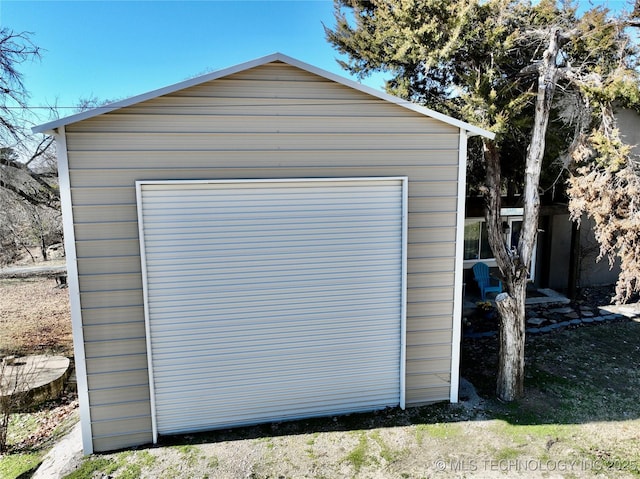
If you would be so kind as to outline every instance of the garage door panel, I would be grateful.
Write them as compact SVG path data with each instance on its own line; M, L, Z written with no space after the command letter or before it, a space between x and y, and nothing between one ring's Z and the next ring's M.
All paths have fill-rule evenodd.
M288 289L284 287L263 288L252 291L249 287L243 291L234 290L230 291L222 288L216 293L201 291L188 292L184 289L174 289L175 294L168 298L156 301L158 307L170 304L178 306L192 304L218 304L223 301L228 305L236 304L240 306L258 303L267 305L271 303L280 304L284 301L304 302L311 294L318 301L344 302L348 305L354 294L358 294L361 300L369 297L374 298L382 292L391 294L395 292L395 287L384 282L376 283L370 282L365 285L339 285L307 287L299 286ZM246 298L250 293L250 299ZM375 287L375 291L370 290Z
M187 274L192 271L196 274L207 274L211 271L212 265L204 265L201 261L176 258L169 259L165 258L157 258L153 264L148 266L148 274L150 278L155 274L157 279L163 278L172 278L174 272ZM276 266L265 258L249 262L229 261L219 260L214 267L223 275L236 267L240 274L253 268L257 271L263 269L271 269L275 271L280 271L287 266L294 266L300 264L300 258L288 257L280 260ZM336 254L340 259L338 268L343 269L358 265L364 266L360 255ZM326 270L325 263L322 258L307 259L305 263L306 270L315 273L319 270ZM383 265L395 260L387 260L377 257L366 262L367 266L377 264Z
M228 320L240 319L246 327L256 331L266 324L270 324L274 321L284 321L299 322L299 316L303 313L307 321L316 320L328 320L335 319L335 313L340 312L351 315L362 317L361 321L375 320L377 314L393 314L394 310L385 300L377 302L365 302L361 305L352 305L348 308L343 309L329 304L322 312L310 307L284 311L279 308L274 308L270 311L262 310L256 307L254 311L242 312L231 312L221 315L219 311L213 311L209 309L199 310L189 310L188 318L180 311L166 313L156 312L154 320L156 327L170 326L176 326L177 328L188 327L193 324L197 325L203 321L208 322L213 317L217 317L218 322L222 317Z
M288 394L298 396L310 386L299 388L305 381L310 382L324 390L328 389L335 391L341 381L356 387L359 381L363 384L383 384L385 389L397 392L397 385L391 385L384 380L376 381L376 377L371 376L370 371L375 367L385 374L392 374L397 364L382 364L378 361L374 361L367 368L353 364L345 364L352 367L353 373L345 374L329 373L325 370L330 367L338 367L344 371L345 363L339 363L338 358L334 361L325 361L319 360L318 368L323 367L312 374L298 369L295 362L291 361L280 364L273 362L262 364L254 370L250 363L241 363L234 369L230 370L213 367L210 372L200 369L179 377L175 370L163 371L163 380L157 383L157 387L164 389L162 395L156 399L164 402L174 397L181 397L184 405L190 401L200 404L203 395L210 394L214 396L217 401L232 390L242 390L250 396L261 396L261 385L275 383L286 384ZM287 375L281 374L277 376L273 375L273 371L280 371L285 364L292 365L292 370ZM184 384L180 387L172 388L175 378ZM212 374L217 374L215 381L209 379ZM392 393L389 397L393 398L396 393ZM217 406L222 407L222 403Z
M210 376L203 370L201 375L194 374L181 377L182 387L172 389L172 381L159 382L157 386L166 388L162 396L158 401L181 397L184 405L191 401L197 404L201 404L200 395L209 392L219 398L226 396L231 397L238 392L251 396L256 394L256 389L276 385L284 388L291 393L295 393L299 396L301 392L313 388L324 391L327 387L319 381L331 382L331 389L334 393L341 388L349 390L354 386L359 384L361 389L377 383L370 374L371 367L354 367L353 372L340 374L327 371L327 367L337 367L344 368L344 363L336 360L333 364L329 363L322 363L323 369L314 374L294 369L286 376L273 376L273 372L280 369L276 363L273 368L260 367L256 370L238 369L235 373L243 375L239 377L227 373L214 382L202 382ZM378 366L381 372L392 374L395 368L374 362L372 366ZM397 387L388 387L389 390L396 391ZM184 398L188 393L192 393L190 398Z
M180 334L181 338L191 341L192 337L201 338L208 335L230 339L235 337L245 339L248 333L254 332L263 338L277 335L280 338L282 334L297 335L302 332L314 331L319 332L326 331L328 325L333 318L329 315L317 317L309 317L301 324L298 317L294 316L277 317L267 321L261 318L240 320L226 319L216 321L215 330L212 330L211 321L208 316L198 321L185 321L181 322L171 321L156 322L154 329L154 340L158 346L165 337L169 341L176 338L176 334ZM388 320L387 314L393 313L392 307L385 310L377 310L369 316L361 318L354 319L348 323L339 322L331 329L343 328L341 332L349 328L357 327L359 332L365 328L370 332L381 330L384 335L384 328Z
M406 233L406 179L378 179L190 182L138 183L140 236L143 252L147 324L149 333L151 382L153 386L154 430L160 434L199 430L275 420L369 410L401 403L405 283Z
M244 351L238 351L239 345L234 348L223 348L194 350L192 355L188 349L183 356L180 351L174 348L157 351L166 355L166 361L176 360L191 357L203 364L207 362L216 367L223 367L232 370L240 365L249 364L253 360L256 368L260 368L262 364L267 364L271 362L277 365L280 360L283 364L290 361L293 365L297 362L313 359L326 363L340 360L344 362L352 357L356 361L362 361L368 359L375 361L377 355L386 353L395 348L384 349L378 348L364 352L354 350L356 346L362 346L361 349L373 347L375 338L358 341L310 341L308 345L302 344L291 346L283 346L279 349L274 350L268 345L251 345L251 349ZM326 348L333 348L331 361L323 359L327 352ZM157 364L159 373L163 368L164 363L159 360ZM185 366L190 367L189 371L184 371L185 376L191 370L191 366L187 361ZM260 364L256 363L256 354L260 354ZM315 369L316 365L308 365L309 370ZM172 361L168 364L169 368L174 366Z
M170 312L174 313L209 312L210 314L221 315L233 314L248 315L253 313L258 315L263 314L268 315L283 312L283 314L294 311L299 315L307 311L311 312L321 306L328 309L333 308L336 312L346 308L355 313L359 309L358 306L366 307L372 303L372 301L381 305L385 303L387 299L378 299L375 301L370 298L360 298L350 300L347 305L338 301L324 301L313 298L307 299L304 304L289 305L284 312L281 306L276 299L259 303L242 302L242 312L232 304L226 304L216 307L213 314L211 305L207 303L198 304L190 303L182 305L174 305L163 307L150 307L150 311L153 310L155 315L162 312Z
M213 223L208 226L196 221L190 227L183 221L178 231L172 223L162 227L155 225L152 232L147 235L147 241L156 241L162 239L177 241L192 241L204 239L213 239L222 240L227 239L229 234L234 234L238 236L234 242L243 241L242 234L253 233L254 225L237 225L233 227L227 227ZM331 238L340 239L352 237L353 232L345 231L345 224L341 229L338 225L326 224L318 225L307 225L306 232L298 234L300 238ZM263 234L267 234L273 239L289 240L289 235L282 231L282 226L271 223L264 226ZM359 225L359 229L362 234L375 235L388 232L387 225L379 225L375 223Z

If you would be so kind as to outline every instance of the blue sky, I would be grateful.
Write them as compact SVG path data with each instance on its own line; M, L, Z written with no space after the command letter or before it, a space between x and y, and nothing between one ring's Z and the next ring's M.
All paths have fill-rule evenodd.
M332 0L300 0L278 1L268 0L134 1L58 1L0 0L0 24L16 31L33 31L33 42L43 49L42 60L20 65L25 84L31 95L30 106L54 105L73 108L81 98L95 97L101 100L113 100L125 98L169 85L197 75L227 67L276 52L280 52L329 71L347 76L336 62L337 52L326 42L322 24L334 26ZM583 4L603 3L615 10L627 5L627 0L597 0ZM383 79L379 76L366 81L367 85L382 89ZM48 120L46 110L41 110L41 121ZM61 109L60 115L65 116L74 111Z
M0 23L16 31L33 31L33 42L44 50L42 60L21 65L25 84L31 95L29 103L34 106L56 104L63 107L76 106L80 98L121 99L179 82L191 77L237 64L278 51L324 69L347 76L335 61L338 55L326 41L322 24L333 25L333 5L330 0L262 1L237 0L233 1L32 1L0 0ZM381 88L382 79L369 81L370 86ZM61 110L62 117L73 111Z

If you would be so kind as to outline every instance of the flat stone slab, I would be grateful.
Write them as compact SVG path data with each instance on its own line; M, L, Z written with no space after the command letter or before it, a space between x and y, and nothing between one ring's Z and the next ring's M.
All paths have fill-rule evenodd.
M70 372L70 359L60 356L34 355L33 356L19 357L2 364L3 372L0 385L0 397L11 397L20 395L18 408L36 405L47 400L56 398L61 394L66 380Z
M537 291L545 296L530 298L526 299L526 305L561 304L569 304L571 300L554 290L546 288L542 288Z
M573 313L574 312L573 308L569 307L563 307L559 308L550 309L549 312L550 313L565 314Z
M545 318L535 317L528 320L527 319L527 323L536 326L538 326L542 324L547 320L543 319Z

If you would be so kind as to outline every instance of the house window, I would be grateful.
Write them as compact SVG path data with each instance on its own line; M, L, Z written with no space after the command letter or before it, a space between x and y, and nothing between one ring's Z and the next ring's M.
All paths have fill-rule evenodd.
M471 268L476 262L483 262L493 267L496 266L494 256L489 244L487 230L487 226L484 218L467 218L465 221L464 238L464 252L465 268ZM504 214L501 218L504 229L504 240L508 247L512 249L516 248L519 240L522 227L522 216L507 216L517 209L505 209ZM535 274L536 252L536 248L534 247L531 265L529 273L529 279L533 281ZM521 215L521 210L517 211Z
M465 219L464 242L464 260L474 260L489 259L494 257L489 244L488 239L486 222L482 219Z

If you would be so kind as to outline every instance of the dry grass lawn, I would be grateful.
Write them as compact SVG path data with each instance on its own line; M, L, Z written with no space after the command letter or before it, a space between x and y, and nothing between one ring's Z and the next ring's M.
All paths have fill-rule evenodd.
M55 279L33 278L31 279L6 279L0 280L0 348L0 356L11 354L16 355L49 353L69 356L73 355L72 335L68 295L68 289L57 289Z

